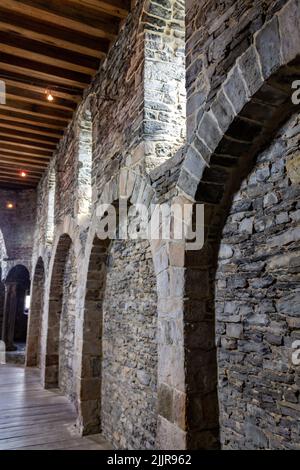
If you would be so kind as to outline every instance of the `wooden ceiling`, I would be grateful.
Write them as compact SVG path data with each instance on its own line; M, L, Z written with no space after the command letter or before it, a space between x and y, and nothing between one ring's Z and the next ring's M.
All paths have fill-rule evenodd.
M131 0L0 0L0 79L6 83L6 104L0 105L0 188L28 188L36 186L77 106L81 99L84 88L88 86L99 67L101 61L107 53L111 44L117 37L120 25L129 13ZM51 90L54 99L52 103L47 100L46 90ZM26 179L19 176L22 170L27 173Z

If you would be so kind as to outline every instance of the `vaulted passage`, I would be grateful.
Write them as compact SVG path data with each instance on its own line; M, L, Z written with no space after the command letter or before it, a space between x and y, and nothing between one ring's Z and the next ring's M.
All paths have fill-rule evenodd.
M0 0L0 448L66 449L167 450L300 450L300 323L299 318L300 260L300 0L207 1L191 0Z
M30 281L28 269L21 265L18 265L9 271L5 281L5 296L3 316L2 335L2 340L5 342L7 351L13 351L17 349L17 345L25 345L27 336L28 311L26 307L26 299L29 295L30 289Z

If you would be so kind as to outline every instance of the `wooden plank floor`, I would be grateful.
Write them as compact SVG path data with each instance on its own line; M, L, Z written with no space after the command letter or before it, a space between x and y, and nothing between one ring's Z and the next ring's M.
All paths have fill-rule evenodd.
M75 427L76 415L73 407L67 399L58 391L48 391L43 389L39 381L39 371L35 369L25 369L20 366L6 365L0 367L0 450L107 450L111 448L100 435L85 437L80 437Z

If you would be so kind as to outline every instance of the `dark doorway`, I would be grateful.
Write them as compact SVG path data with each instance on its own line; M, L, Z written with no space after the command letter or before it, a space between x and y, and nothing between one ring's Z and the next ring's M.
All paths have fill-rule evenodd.
M5 301L2 333L2 337L6 344L7 351L13 351L26 344L28 314L28 308L30 293L30 277L27 268L21 265L18 265L11 269L5 281Z

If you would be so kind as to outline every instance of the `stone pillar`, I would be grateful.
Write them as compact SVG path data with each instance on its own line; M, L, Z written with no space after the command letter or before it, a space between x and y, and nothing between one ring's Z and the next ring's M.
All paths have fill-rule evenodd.
M4 310L5 292L5 287L3 283L0 279L0 340L2 335L3 318Z
M157 242L152 242L153 258L157 277L158 299L158 414L157 447L162 450L172 449L177 450L185 450L187 446L186 399L185 357L184 338L184 265L185 243L180 241L171 243Z
M13 343L14 337L15 322L16 318L17 308L17 283L13 282L5 282L5 294L4 313L3 317L2 340L5 342L7 351L12 351L17 350Z

